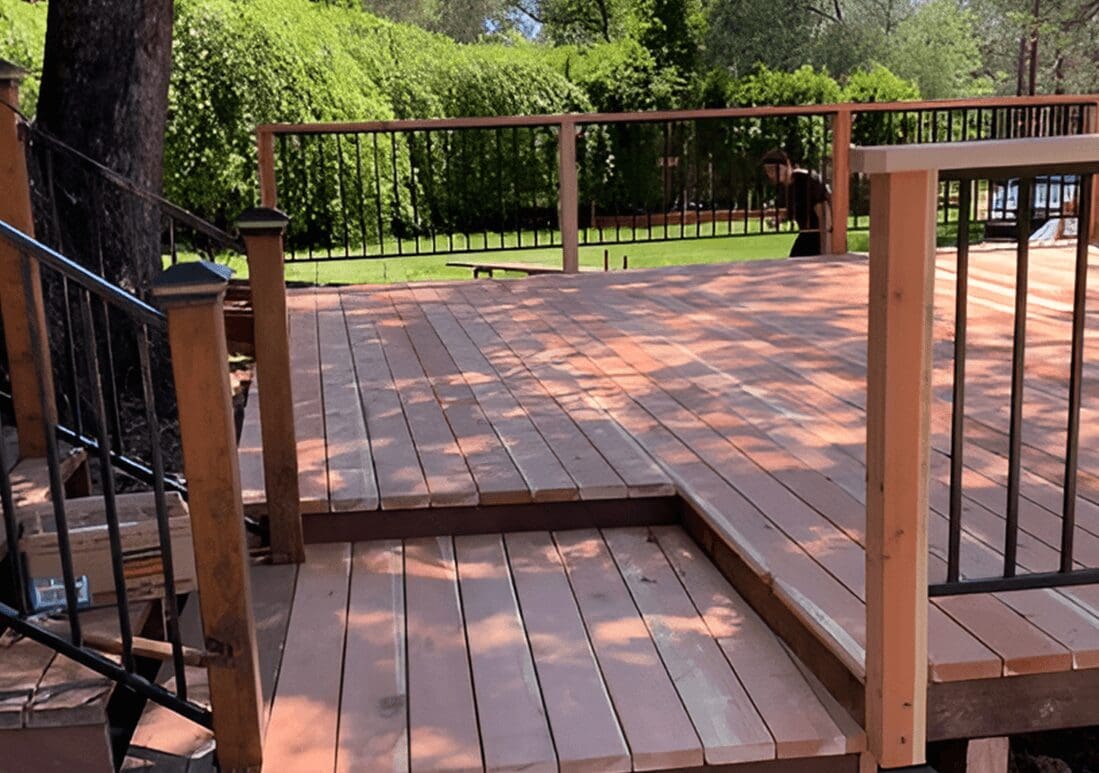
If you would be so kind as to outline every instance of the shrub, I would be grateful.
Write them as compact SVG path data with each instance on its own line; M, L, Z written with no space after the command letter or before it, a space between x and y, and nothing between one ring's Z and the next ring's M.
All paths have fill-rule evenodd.
M21 90L21 110L30 116L34 114L38 92L38 79L35 74L41 72L47 10L45 4L33 4L20 0L0 0L0 57L28 68L33 76L25 81Z

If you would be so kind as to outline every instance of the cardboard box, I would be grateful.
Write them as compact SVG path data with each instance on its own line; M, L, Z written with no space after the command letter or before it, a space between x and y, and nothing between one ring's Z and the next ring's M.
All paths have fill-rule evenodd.
M164 579L154 496L151 492L116 496L120 535L123 549L123 567L129 601L158 599L164 596ZM74 571L77 578L87 578L85 584L93 605L116 603L111 554L104 499L100 496L64 500ZM17 509L22 529L20 544L26 574L32 588L38 580L40 585L62 585L62 573L53 506L49 502ZM195 590L195 570L189 511L178 493L166 493L166 503L168 510L176 594Z

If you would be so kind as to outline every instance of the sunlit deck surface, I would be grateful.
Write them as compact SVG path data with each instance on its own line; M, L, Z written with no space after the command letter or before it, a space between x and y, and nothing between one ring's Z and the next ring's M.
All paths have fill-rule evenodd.
M529 532L312 545L299 572L266 738L264 768L281 771L467 770L606 771L689 769L709 765L746 765L745 770L856 772L865 734L755 615L681 528L668 527Z
M297 291L290 296L296 421L307 537L316 542L487 532L682 522L734 584L857 717L862 711L859 683L865 672L864 538L867 261L850 256L536 278ZM1029 730L1036 700L1044 700L1043 721L1080 724L1075 690L1096 693L1099 658L1099 587L1081 587L935 599L929 611L930 735L945 738L969 730ZM1002 572L1015 257L1012 249L975 248L971 256L963 576L981 577ZM1057 569L1065 437L1073 252L1068 248L1032 248L1019 550L1020 572ZM932 582L945 579L952 368L954 255L941 252L937 270L930 548ZM1099 284L1090 293L1075 556L1082 565L1099 566ZM263 502L257 402L250 400L241 446L245 495L254 508ZM1010 683L1012 692L997 693L993 683Z

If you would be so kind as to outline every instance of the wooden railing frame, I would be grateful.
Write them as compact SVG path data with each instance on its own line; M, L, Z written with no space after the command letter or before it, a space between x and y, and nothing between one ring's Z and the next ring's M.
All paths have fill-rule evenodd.
M603 123L649 123L703 119L738 118L810 115L826 117L832 124L832 232L827 244L830 254L846 254L848 247L847 239L851 169L849 159L852 123L856 113L957 109L962 107L978 109L1090 104L1092 127L1099 118L1099 95L1049 95L1021 97L1000 97L872 103L834 103L806 106L738 107L729 108L611 113L559 114L371 121L357 122L277 123L262 124L257 127L260 199L263 207L277 208L278 195L275 171L275 136L282 134L316 134L517 127L554 127L558 128L559 204L563 270L570 273L578 266L578 219L575 211L576 191L575 134L584 125ZM1093 239L1099 237L1099 206L1095 206L1090 231Z
M203 630L206 650L217 657L207 665L213 726L220 769L228 771L259 771L262 765L263 709L236 436L229 374L223 303L230 269L210 263L180 263L164 272L154 285L153 294L168 318L168 334L176 392Z
M297 452L289 345L283 237L290 218L273 208L255 208L241 214L235 225L245 241L254 323L255 354L263 454L266 510L272 558L275 563L302 563L305 557L301 515Z
M44 306L39 268L35 261L30 262L29 270L25 272L21 252L5 242L0 242L0 313L3 317L5 341L9 362L15 418L21 457L45 457L47 453L46 427L56 423L56 407L51 373L47 369L40 378L34 366L34 330L39 336L38 344L48 350ZM25 147L18 113L20 84L26 71L0 59L0 192L0 218L29 236L34 236L34 227Z
M856 148L851 153L852 170L870 176L871 213L870 222L867 411L866 599L867 609L865 705L869 749L883 769L924 764L927 714L928 528L932 347L937 192L940 171L1005 169L1005 160L1015 159L1032 170L1056 164L1085 163L1099 161L1099 134L1062 137Z

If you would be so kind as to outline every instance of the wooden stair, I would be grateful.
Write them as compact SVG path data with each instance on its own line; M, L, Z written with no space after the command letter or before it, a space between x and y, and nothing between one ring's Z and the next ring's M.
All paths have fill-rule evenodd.
M132 736L121 769L127 771L155 769L175 773L202 773L215 770L213 734L170 710L148 701ZM257 565L252 567L251 580L259 655L261 684L265 706L269 709L279 668L298 568L294 565ZM181 634L185 645L200 647L203 640L199 615L199 595L192 594L180 618ZM188 667L186 673L189 698L205 704L208 700L208 683L205 669ZM174 689L175 678L171 664L165 663L160 670L155 681L169 689Z
M310 545L298 575L263 755L270 770L690 770L720 766L722 770L856 772L866 735L730 585L693 540L678 525L546 532L538 531Z

